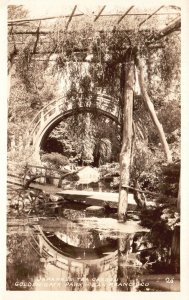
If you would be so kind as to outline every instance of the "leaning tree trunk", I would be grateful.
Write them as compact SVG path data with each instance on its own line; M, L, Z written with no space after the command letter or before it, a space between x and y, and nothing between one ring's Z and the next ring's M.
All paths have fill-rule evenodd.
M146 86L145 82L144 69L144 63L140 57L138 55L137 57L137 63L139 71L139 83L143 99L144 102L149 112L151 118L154 124L157 129L161 142L163 146L164 150L167 160L168 164L172 162L172 157L165 135L162 125L159 121L155 111L154 106L149 97Z
M126 216L128 204L128 188L130 176L131 148L132 150L132 132L133 110L133 98L134 92L133 94L135 79L135 68L134 61L132 58L130 61L125 63L124 68L124 78L123 101L123 125L122 142L122 146L120 156L120 180L119 193L118 216L118 222L126 222Z

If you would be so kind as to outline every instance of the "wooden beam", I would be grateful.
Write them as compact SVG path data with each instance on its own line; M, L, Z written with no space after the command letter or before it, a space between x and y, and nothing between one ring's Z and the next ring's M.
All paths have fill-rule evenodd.
M156 35L150 38L146 43L148 45L160 40L166 36L170 34L175 31L180 30L181 26L181 20L179 17L179 19L167 26L156 34Z
M8 26L14 25L16 26L20 26L24 24L24 23L31 22L46 20L61 18L68 18L71 16L69 15L61 15L59 16L54 16L48 17L36 18L30 19L32 18L24 19L16 19L8 20ZM148 16L151 14L145 13L134 13L128 14L128 13L131 9L130 7L129 11L127 11L123 16L121 13L113 14L105 14L101 15L101 17L114 16L121 16L121 20L117 22L121 22L122 18L124 18L127 14L132 16L139 15L144 16ZM167 12L165 13L160 13L156 15L173 15L180 14L177 12L171 13ZM74 17L77 17L85 15L84 13L77 13L79 14L75 14Z
M105 9L106 5L104 5L96 17L95 16L94 22L97 21L97 20L100 16L104 9Z
M151 14L147 13L129 13L126 15L131 16L148 16ZM119 16L117 17L124 15L120 13L114 13L116 14L111 13L113 14L102 14L101 17L104 17L111 16L109 17L114 16ZM179 15L179 14L178 12L170 13L166 12L164 13L158 13L155 15Z
M131 6L121 17L117 22L117 24L119 24L127 14L131 11L134 6Z
M12 23L8 23L8 26L17 26L15 27L22 26L29 26L28 22L22 22L16 23L10 22Z
M167 26L162 30L159 33L159 37L158 39L162 38L162 37L167 35L177 30L180 30L181 26L181 20L179 17L179 19Z
M77 7L77 5L75 5L73 10L70 16L66 25L65 31L66 30L67 30L70 23L73 17Z
M177 13L177 16L170 21L170 22L165 25L168 26L177 20L180 19L180 14L178 15Z
M151 14L144 20L140 23L139 23L138 27L142 27L140 26L142 25L153 16L161 9L165 6L162 6L160 7L155 11Z
M61 18L70 18L70 15L62 15L58 16L46 17L41 18L25 19L18 19L8 20L8 26L10 26L11 25L12 27L12 23L28 22L32 22L46 20ZM83 13L78 13L80 14L75 14L74 17L82 16L85 14Z

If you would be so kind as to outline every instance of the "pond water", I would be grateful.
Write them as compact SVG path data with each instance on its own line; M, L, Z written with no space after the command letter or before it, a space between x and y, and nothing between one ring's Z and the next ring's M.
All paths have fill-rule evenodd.
M127 224L119 224L116 219L116 213L113 209L102 216L88 215L84 205L75 204L71 206L61 203L51 203L44 208L39 206L37 210L30 207L9 206L8 213L7 244L7 290L19 290L42 291L46 290L57 291L179 291L179 276L169 272L163 268L163 259L158 257L159 253L154 245L150 230L140 225L140 219L137 212L129 212ZM164 249L165 261L168 255L169 249Z

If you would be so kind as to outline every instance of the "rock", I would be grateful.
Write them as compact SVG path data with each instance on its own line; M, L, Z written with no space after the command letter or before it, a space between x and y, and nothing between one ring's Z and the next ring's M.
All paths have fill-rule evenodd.
M130 214L128 213L127 215L129 219L136 221L139 221L140 219L140 217L138 215L134 214Z
M89 167L91 166L86 166L86 167L81 169L77 174L79 178L78 183L79 184L88 184L92 182L98 182L99 180L100 175L98 170L95 168Z
M54 202L56 202L62 199L63 198L57 195L50 195L50 200Z

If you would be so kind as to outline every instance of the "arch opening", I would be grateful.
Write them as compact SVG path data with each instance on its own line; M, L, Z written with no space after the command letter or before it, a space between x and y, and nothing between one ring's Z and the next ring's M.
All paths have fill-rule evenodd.
M87 108L79 109L76 116L74 111L64 114L52 122L48 126L41 135L39 146L40 154L55 152L63 155L68 158L72 157L76 161L78 165L90 165L96 167L105 162L117 161L119 156L120 142L120 126L117 118L109 113L98 109L98 111ZM87 146L89 153L87 153Z

